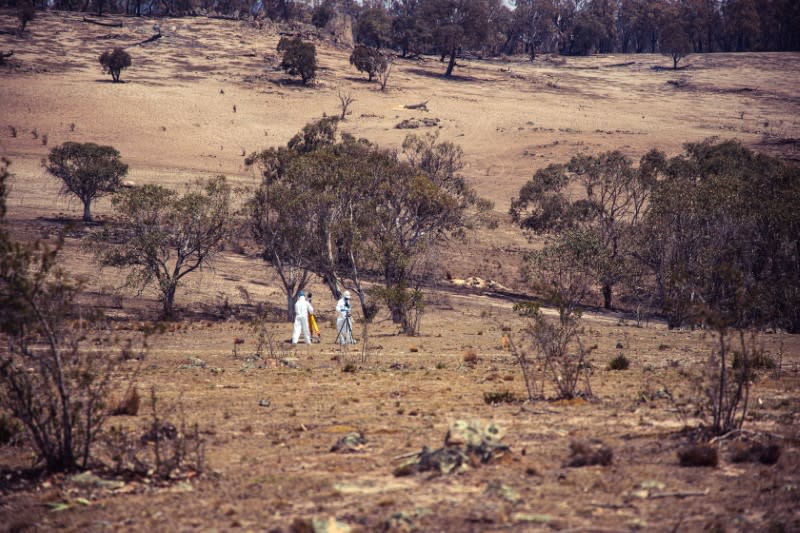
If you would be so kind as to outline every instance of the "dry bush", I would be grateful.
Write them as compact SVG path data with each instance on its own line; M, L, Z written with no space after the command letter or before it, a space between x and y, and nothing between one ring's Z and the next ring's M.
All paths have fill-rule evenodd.
M471 348L469 348L464 351L463 356L463 362L468 365L474 367L479 362L479 358L476 351Z
M620 353L608 363L607 368L608 370L619 371L628 369L630 365L630 361L628 359L625 355Z
M136 385L129 388L124 397L111 412L111 416L137 416L140 406L141 400Z
M19 443L23 437L24 429L21 423L16 418L8 416L5 414L0 414L0 446L13 445Z
M92 455L92 446L103 427L107 414L107 403L112 382L127 357L129 347L121 345L101 323L99 313L79 307L75 299L82 286L57 266L63 235L53 248L39 242L28 244L13 241L5 228L5 209L7 169L8 161L0 162L0 335L5 346L0 356L0 404L23 424L39 461L44 461L49 471L60 471L86 467Z
M352 114L349 110L350 105L356 101L356 100L351 93L343 93L339 92L337 95L340 103L340 112L339 119L343 121L345 120L347 115Z
M781 453L781 446L777 444L763 444L759 442L749 443L736 442L731 447L730 461L735 463L754 462L771 465L776 463L780 457Z
M113 427L104 434L105 451L111 463L110 467L116 475L135 475L166 480L178 479L202 473L205 467L205 441L200 435L198 424L188 425L182 409L173 407L167 410L166 415L160 410L155 388L151 388L149 400L150 406L149 419L142 433L134 433L120 426ZM169 421L168 417L177 417L177 424Z
M578 467L599 465L606 466L611 465L613 458L613 450L598 439L591 439L587 441L572 441L570 444L570 455L564 465L568 467Z
M558 398L567 399L580 395L591 397L592 393L589 378L589 365L586 358L593 348L585 348L580 339L581 330L579 314L562 310L561 318L557 320L546 319L537 308L531 312L532 321L524 330L531 348L536 355L531 359L526 350L520 349L509 335L509 344L512 353L520 364L528 393L531 400L544 398L544 387L548 377L555 388ZM584 382L584 389L579 392L578 387L582 377Z
M716 334L717 345L710 353L702 373L695 377L695 388L696 398L708 432L714 435L720 435L742 427L748 407L750 387L755 377L755 363L764 357L763 350L757 344L754 332L747 333L743 330L737 330L735 334L731 334L724 328L719 328Z
M686 467L716 467L718 464L718 453L717 448L709 445L702 444L700 445L690 445L683 448L677 452L680 465Z
M484 392L484 402L489 405L494 405L504 403L508 403L512 404L520 402L520 399L513 392L507 391L490 391Z

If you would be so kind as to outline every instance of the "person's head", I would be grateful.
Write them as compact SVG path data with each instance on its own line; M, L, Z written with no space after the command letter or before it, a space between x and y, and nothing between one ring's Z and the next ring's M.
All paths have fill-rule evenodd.
M304 290L303 292L302 290L298 292L298 298L304 297L305 295Z
M347 290L345 290L343 294L343 296L345 300L349 300L351 297L351 293Z
M308 300L311 300L313 295L310 291L306 296L307 301Z

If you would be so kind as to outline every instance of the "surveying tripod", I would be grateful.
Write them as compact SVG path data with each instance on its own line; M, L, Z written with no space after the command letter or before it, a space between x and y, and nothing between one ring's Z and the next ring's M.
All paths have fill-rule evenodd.
M339 344L356 344L353 334L352 327L352 318L350 313L348 312L338 331L336 341Z

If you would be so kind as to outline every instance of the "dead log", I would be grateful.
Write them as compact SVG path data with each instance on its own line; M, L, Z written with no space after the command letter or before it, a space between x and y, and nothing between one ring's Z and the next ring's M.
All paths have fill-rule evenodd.
M163 34L159 33L158 33L138 43L137 44L137 45L141 45L149 43L157 40L161 38Z
M120 22L103 22L91 19L84 17L83 22L102 26L109 27L113 27L122 28L124 23Z
M427 107L427 102L429 101L425 101L417 104L408 104L404 105L404 108L414 110L418 109L421 110L428 112L429 110Z

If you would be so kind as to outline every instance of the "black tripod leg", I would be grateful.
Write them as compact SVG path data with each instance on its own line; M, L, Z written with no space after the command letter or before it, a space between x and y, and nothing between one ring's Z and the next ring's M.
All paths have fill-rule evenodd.
M336 343L341 344L346 344L345 340L342 336L344 329L348 322L345 320L339 328L337 334ZM340 342L340 340L342 341L344 342Z

